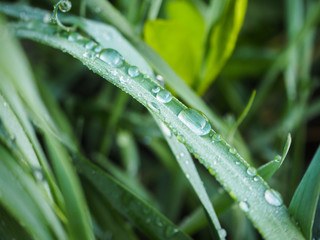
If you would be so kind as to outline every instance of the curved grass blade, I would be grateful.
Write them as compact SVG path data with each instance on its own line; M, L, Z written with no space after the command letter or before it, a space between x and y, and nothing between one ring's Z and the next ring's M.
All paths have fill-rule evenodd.
M212 204L197 170L192 158L190 154L184 145L177 140L177 139L166 126L166 125L156 120L159 126L162 130L164 136L172 151L176 158L176 159L189 182L196 193L199 199L207 213L211 221L209 222L213 224L212 230L214 229L219 239L225 239L224 232L225 230L222 229L218 218L212 205Z
M270 179L274 174L281 166L286 157L290 147L292 139L291 138L291 134L288 134L287 140L284 147L283 151L282 156L275 156L277 157L273 160L269 162L258 168L258 171L259 173L266 181Z
M110 204L114 208L125 217L134 225L152 239L168 239L166 238L175 239L191 239L182 232L165 217L159 212L133 194L110 176L105 173L85 159L78 155L79 158L76 159L75 164L79 173L98 190Z
M289 210L298 222L307 240L311 238L313 224L314 224L315 215L319 198L320 190L320 146L317 151L313 158L311 163L301 181L290 203Z
M277 196L278 202L271 202L269 196L273 192L263 179L258 177L258 181L253 181L253 176L254 170L251 168L248 174L249 165L236 151L221 138L217 141L218 135L211 129L207 135L201 137L189 127L183 123L177 115L188 108L172 96L172 101L166 102L160 101L152 90L154 87L158 87L164 94L166 90L156 84L152 79L145 77L141 74L137 77L131 77L127 72L130 66L123 60L121 67L113 67L94 55L88 56L87 52L82 43L69 41L64 37L56 34L57 28L41 23L28 24L24 23L17 23L11 25L18 36L32 39L63 50L69 53L91 69L112 83L128 93L146 107L162 121L167 125L176 136L180 136L180 140L187 146L188 150L194 153L202 164L210 171L227 190L231 196L240 202L245 201L250 207L246 213L254 224L266 239L272 239L286 237L294 237L298 239L304 239L301 233L291 220L286 208L282 203L281 198ZM248 188L255 189L248 194ZM213 164L216 160L217 164Z

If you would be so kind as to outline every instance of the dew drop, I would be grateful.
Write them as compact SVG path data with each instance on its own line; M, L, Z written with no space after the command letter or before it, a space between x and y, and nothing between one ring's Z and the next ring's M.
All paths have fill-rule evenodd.
M179 113L178 118L191 130L198 135L202 136L207 134L210 132L211 128L211 126L204 116L203 117L200 113L193 109L186 109L184 110L183 110Z
M212 137L212 142L220 142L221 140L221 136L219 134L215 133L214 133Z
M258 177L254 177L253 179L256 183L259 179Z
M34 176L36 180L40 182L44 180L44 174L40 168L35 168L32 170L33 176Z
M139 75L140 73L138 68L135 66L131 66L128 68L128 72L129 76L134 77L140 76Z
M156 79L161 86L163 87L164 85L164 80L162 76L160 75L156 75Z
M103 61L114 67L121 67L123 64L123 58L120 54L120 53L113 49L107 48L109 49L103 49L98 55L99 58Z
M43 18L43 22L46 23L50 23L51 19L51 15L52 17L51 12L50 14L49 12L45 14Z
M153 88L152 91L154 93L158 93L160 91L160 87L158 86L157 86Z
M156 96L157 100L162 103L169 103L172 99L172 94L168 91L164 89L164 90L158 92Z
M148 105L151 109L157 112L161 111L160 110L159 106L154 102L149 102Z
M90 58L90 59L94 59L95 58L95 54L90 51L85 51L83 55L83 57Z
M95 47L96 43L94 41L90 41L86 43L85 46L86 49L91 50Z
M245 201L241 201L239 204L240 210L241 208L244 212L248 212L249 210L249 204Z
M74 33L69 34L68 39L69 41L74 42L78 41L83 39L83 36L80 34L76 32L72 32Z
M235 162L236 165L240 165L240 162L238 161Z
M97 45L93 50L94 52L98 53L102 51L102 49L103 49L101 45Z
M256 169L252 167L249 167L247 170L247 174L250 176L255 176L256 174Z
M7 102L5 102L3 103L4 107L7 107L8 106Z
M188 174L186 174L186 178L189 179L190 177L190 175Z
M267 189L265 192L264 196L266 200L270 205L277 206L277 207L282 205L283 201L279 192L278 192L273 189Z
M178 229L177 229L170 225L168 225L165 231L165 236L168 238L172 237L172 236L178 232Z
M280 155L277 155L274 160L277 162L280 162L282 158Z
M66 12L70 11L72 7L72 3L68 0L66 0L62 1L59 5L59 10L62 12Z
M230 146L229 152L232 154L236 154L237 152L235 148L231 147Z
M222 229L218 230L218 235L219 233L220 238L225 238L227 235L227 233L225 229L221 228Z
M172 135L171 131L170 130L165 124L161 122L161 126L162 130L166 136L170 138Z

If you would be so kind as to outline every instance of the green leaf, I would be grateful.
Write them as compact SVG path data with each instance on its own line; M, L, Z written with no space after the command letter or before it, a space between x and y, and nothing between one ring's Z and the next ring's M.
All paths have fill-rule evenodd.
M203 74L201 77L201 84L198 85L197 91L202 95L205 91L218 75L228 59L231 55L235 46L237 38L241 28L244 18L247 4L247 0L228 0L225 7L224 12L220 18L213 27L210 37L209 48L209 52L205 64L205 68Z
M10 214L16 218L35 239L55 239L52 233L54 232L56 237L60 239L67 239L66 235L60 223L49 206L47 200L30 175L26 174L25 169L18 165L17 163L7 151L0 144L0 201Z
M261 178L256 181L249 181L247 170L250 166L232 147L223 140L219 141L211 141L218 136L214 131L209 129L211 133L204 136L200 136L189 127L183 123L177 115L182 111L188 109L183 104L173 97L171 101L166 103L160 101L152 90L155 87L159 87L162 93L166 91L151 79L140 74L139 77L131 78L127 71L130 65L123 59L123 66L119 68L111 66L99 58L92 58L86 54L87 51L81 42L68 41L63 35L59 36L55 33L57 28L38 22L33 24L23 23L11 24L17 35L39 41L69 53L91 69L112 83L128 93L146 107L170 128L175 135L179 135L182 142L198 157L200 162L210 171L227 190L229 194L239 201L246 201L250 206L250 210L246 213L266 239L270 239L286 237L294 237L298 239L303 239L303 237L298 229L291 221L285 206L275 206L266 201L264 196L267 190L270 191L270 187ZM247 192L250 187L255 190L248 195Z
M108 201L113 208L124 216L134 225L152 239L168 239L166 238L175 239L191 239L182 232L169 220L159 212L153 208L148 204L136 196L115 180L110 176L83 158L79 155L75 162L76 167L82 176L95 187L98 192Z
M56 138L52 136L50 132L45 132L45 138L49 154L50 154L54 171L56 175L65 203L66 214L68 221L67 225L71 239L75 239L80 240L80 239L89 240L94 238L90 221L89 217L89 213L81 188L78 178L72 165L71 164L71 160L66 151L56 139Z
M320 191L320 146L318 149L312 160L295 193L290 203L289 210L298 222L306 238L307 239L311 239L311 233L317 207Z
M277 157L273 160L259 167L258 171L259 173L266 181L270 179L274 174L281 166L286 157L290 147L291 143L291 134L288 134L287 140L284 147L283 151L282 156L275 156Z
M150 45L176 72L179 75L186 81L189 86L192 86L198 73L199 72L202 58L202 52L204 41L204 32L205 28L203 19L192 4L186 1L174 1L167 4L167 12L169 20L163 20L159 19L146 22L144 29L144 36L146 43Z
M212 227L217 235L214 237L219 237L219 239L224 239L226 238L218 233L223 232L218 218L213 207L205 188L196 168L196 167L190 154L185 146L177 140L176 136L172 135L171 131L166 127L166 125L158 121L156 121L161 129L170 147L187 179L196 193L200 201L207 213L214 227Z

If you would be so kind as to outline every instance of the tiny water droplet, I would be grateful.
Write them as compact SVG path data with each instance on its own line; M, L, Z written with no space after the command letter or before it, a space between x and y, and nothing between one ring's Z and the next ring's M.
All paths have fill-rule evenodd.
M283 201L279 192L278 192L273 189L267 189L265 192L264 196L267 202L272 205L277 207L282 205Z
M80 34L76 32L72 32L74 33L69 34L68 39L69 41L74 42L81 40L83 40L83 36Z
M172 237L174 234L178 232L178 229L177 229L170 225L168 225L165 231L165 236L168 238Z
M158 92L156 96L157 100L162 103L168 103L172 100L172 96L171 92L168 91L164 89L164 90Z
M36 180L40 182L44 180L44 175L43 171L39 168L35 168L32 170L33 176L34 176Z
M164 80L162 76L160 75L156 75L156 79L161 86L164 87Z
M4 107L7 107L8 106L7 102L5 102L3 103Z
M156 225L160 227L164 226L163 225L163 223L161 219L162 218L156 218Z
M70 11L72 7L72 3L68 0L66 0L62 1L59 5L59 8L61 12L66 12Z
M134 77L140 76L139 75L140 73L138 68L135 66L131 66L128 68L128 72L129 76Z
M252 167L249 167L247 170L247 174L250 176L255 176L256 174L256 169Z
M221 137L220 134L214 133L212 137L212 142L220 142L221 141Z
M222 229L218 230L218 235L219 233L220 238L225 238L227 235L227 233L225 229L221 228Z
M154 102L149 102L148 105L151 109L157 112L161 111L160 110L159 106Z
M51 19L51 15L52 17L51 12L50 14L49 12L45 14L43 18L43 22L46 23L50 23Z
M190 175L188 174L186 174L186 178L189 179L190 177Z
M98 46L94 47L93 51L97 53L101 52L103 48L102 47L101 45L96 45Z
M202 136L207 134L209 133L211 129L211 125L210 124L206 119L205 117L200 114L200 113L193 109L188 109L190 108L182 110L177 117L191 130L198 135Z
M186 159L185 164L188 165L189 163L188 159L187 161Z
M160 91L160 87L158 86L157 86L153 88L152 91L154 93L158 93Z
M239 204L240 210L241 208L244 212L248 212L249 210L249 204L245 201L241 201Z
M83 58L84 57L92 59L95 59L95 54L93 52L89 51L85 51L83 54Z
M282 158L280 155L277 155L274 160L277 162L280 162Z
M216 159L215 161L214 159L213 165L216 165L217 163Z
M185 139L183 135L178 135L177 138L178 141L182 143L186 142L185 141Z
M170 130L165 124L161 122L161 126L162 130L166 136L170 138L172 135L171 131Z
M235 148L231 147L230 146L229 151L231 154L236 154L237 152Z
M235 162L236 165L240 165L240 162L238 161Z
M121 67L123 64L123 58L120 54L120 53L113 49L107 48L109 49L103 49L98 55L99 58L103 61L114 67Z
M91 40L92 41L90 41L85 44L85 48L89 50L91 50L95 47L96 43L95 42Z
M184 157L184 153L182 151L180 154L181 157Z
M253 179L256 183L259 179L258 177L254 177Z

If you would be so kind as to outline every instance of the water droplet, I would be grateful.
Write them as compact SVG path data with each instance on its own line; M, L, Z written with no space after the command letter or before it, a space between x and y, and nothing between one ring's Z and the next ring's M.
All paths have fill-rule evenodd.
M280 155L277 155L274 160L277 162L280 162L282 158Z
M179 113L178 118L191 130L198 135L202 136L207 134L210 132L211 128L211 126L204 116L203 117L200 113L193 109L185 109Z
M93 50L94 52L98 53L102 51L102 49L103 49L101 45L97 45Z
M164 87L164 80L162 76L160 75L156 75L156 79L161 86Z
M162 130L166 136L170 138L172 135L171 131L170 130L165 124L161 122L161 126Z
M89 51L85 51L83 55L83 57L90 58L91 59L95 59L95 54L93 52Z
M182 143L186 142L185 141L185 139L183 135L178 135L177 138L178 141Z
M184 157L184 153L182 151L180 154L181 157Z
M267 202L272 205L277 207L282 205L283 201L279 192L278 192L273 189L267 189L265 192L264 196Z
M74 33L69 34L68 39L69 41L74 42L81 40L83 40L83 36L80 34L76 32L72 32Z
M114 67L121 67L123 64L123 58L120 54L120 53L113 49L107 48L109 49L103 49L98 55L99 58L103 61Z
M225 238L227 235L227 233L225 229L221 228L222 229L218 230L218 235L219 233L220 238Z
M134 77L140 76L139 75L140 73L138 68L135 66L131 66L128 68L128 72L129 76Z
M190 177L190 175L188 174L186 174L186 178L189 179Z
M245 201L241 201L239 204L240 210L241 208L244 212L248 212L249 210L249 204Z
M254 179L252 179L256 182L260 179L258 177L254 177Z
M169 91L165 90L161 90L163 91L159 91L156 96L157 100L162 103L169 103L172 99L172 95Z
M86 49L91 50L95 47L96 43L94 41L90 41L86 43L85 46Z
M170 225L168 225L165 231L165 236L168 238L172 237L174 234L178 232L178 229L177 229Z
M250 176L255 176L256 174L256 169L252 167L249 167L247 170L247 174Z
M217 163L216 159L215 161L214 159L213 165L216 165Z
M35 168L32 170L33 176L34 176L36 180L40 182L44 180L44 175L43 171L39 168Z
M5 102L3 103L4 107L7 107L8 106L7 102Z
M51 15L52 17L51 13L47 12L44 16L43 18L43 22L46 23L50 23L51 19Z
M215 133L214 133L212 137L212 142L220 142L221 140L221 136L219 134Z
M164 226L163 225L163 223L161 219L162 218L157 217L159 218L156 218L156 225L160 227Z
M240 162L238 161L235 162L236 165L240 165Z
M157 112L161 111L160 110L159 106L154 102L149 102L148 105L151 109Z
M61 12L66 12L70 11L72 7L72 3L68 0L66 0L62 1L59 5L59 8Z
M158 86L157 86L153 88L152 91L154 93L158 93L160 91L160 87Z
M231 154L236 154L237 152L235 148L231 147L230 146L229 151Z
M187 161L186 159L185 164L188 165L189 163L188 159Z

